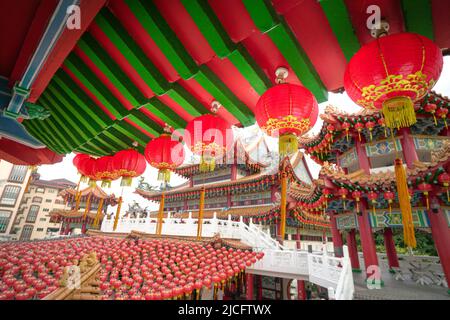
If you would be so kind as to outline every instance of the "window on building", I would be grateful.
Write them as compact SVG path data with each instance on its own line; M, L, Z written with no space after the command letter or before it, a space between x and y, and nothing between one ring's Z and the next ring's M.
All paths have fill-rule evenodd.
M35 222L39 211L39 206L35 205L31 205L26 220L26 222L32 223Z
M6 232L10 219L12 211L0 210L0 233L2 233Z
M0 202L1 205L13 206L15 205L20 192L21 188L20 186L7 185L4 189Z
M45 189L43 188L36 188L36 193L45 193Z
M22 230L22 232L20 236L20 240L23 241L28 240L32 237L31 236L33 229L33 225L25 225Z
M24 181L28 170L28 166L20 165L14 165L11 171L9 176L8 181L12 182L21 183Z
M49 208L45 208L44 207L43 212L49 212L50 209Z
M46 221L46 218L40 218L39 221L44 222Z
M46 203L50 203L53 201L50 199L46 199L45 201Z
M55 193L56 191L56 189L48 189L48 192L51 193Z
M33 197L32 202L33 203L42 203L43 198L41 197Z
M58 199L56 199L55 202L55 204L64 204L64 200Z
M43 230L43 228L37 228L37 232L42 232Z

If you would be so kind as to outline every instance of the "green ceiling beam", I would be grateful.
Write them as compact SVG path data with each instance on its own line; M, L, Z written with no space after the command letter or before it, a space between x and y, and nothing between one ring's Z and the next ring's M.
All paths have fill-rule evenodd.
M176 35L161 15L159 11L152 1L125 0L127 5L159 48L164 54L178 73L183 79L189 79L196 73L198 69L197 65Z
M245 126L251 125L255 123L254 115L250 109L232 93L230 89L205 65L202 65L199 72L193 78L231 113Z
M121 24L108 9L104 8L97 16L95 20L96 23L120 51L141 77L145 81L155 94L161 95L169 91L170 85L164 77L148 58L143 51L134 41Z
M111 125L113 121L106 115L100 107L96 106L95 102L86 95L83 90L81 90L65 72L59 69L53 78L53 81L57 84L74 100L76 104L84 110L100 127L105 128Z
M29 133L31 133L34 137L38 139L42 142L51 150L59 154L64 154L66 150L65 149L64 147L60 145L55 143L50 139L50 135L48 131L46 129L42 130L37 128L36 124L39 120L25 120L24 119L23 124Z
M287 24L282 17L276 15L275 11L268 0L244 0L244 3L255 24L257 25L261 32L265 32L270 37L305 87L307 87L315 96L319 103L323 102L328 100L328 93L317 72L301 46Z
M58 146L65 153L69 153L72 148L72 142L68 140L66 136L65 136L60 128L56 126L54 120L47 119L40 121L33 121L33 125L41 132L45 132L45 136L51 145Z
M186 125L186 121L184 120L170 108L162 102L155 97L149 100L149 102L142 107L146 109L159 118L163 121L167 123L174 128L184 128Z
M335 35L347 61L349 61L353 56L360 48L360 44L358 39L354 31L344 0L323 0L319 2Z
M162 128L155 122L151 119L149 118L140 111L138 110L132 110L127 118L129 119L138 125L143 129L147 131L157 137L163 132Z
M74 150L75 151L80 152L86 154L87 154L99 157L99 156L103 156L104 154L97 152L92 151L92 150L85 146L81 146Z
M279 24L279 20L278 17L274 11L271 4L269 0L242 0L246 8L258 29L263 33L266 33Z
M180 105L183 109L191 115L196 117L209 112L209 110L201 103L196 99L183 87L177 83L172 83L172 89L167 92L167 95Z
M206 0L180 0L191 17L218 57L223 58L227 57L235 48L235 44L230 39L228 35Z
M77 45L94 63L102 72L114 85L125 98L135 107L144 103L146 99L144 96L106 51L98 44L97 40L92 37L89 33L85 33L82 38L78 41Z
M80 58L73 53L71 53L64 63L65 66L87 87L89 91L96 96L99 100L117 119L121 119L127 115L128 111L113 95L109 90L96 76L84 63Z
M133 140L137 142L142 146L146 146L149 141L150 141L150 137L147 136L136 128L134 127L130 124L124 121L121 121L121 122L114 125L113 127L120 132Z
M59 85L52 81L48 87L47 86L47 91L52 94L54 99L61 105L70 113L69 117L74 117L74 120L78 120L74 125L82 125L94 136L103 129L103 128L92 119L88 113L87 113L75 103Z
M132 147L132 142L133 142L130 138L122 136L114 127L114 123L113 126L112 126L103 132L104 135L112 140L119 146L119 150L130 148Z
M404 19L405 23L406 31L420 34L434 41L433 21L430 0L402 0L401 2Z
M228 57L228 58L239 71L247 80L259 95L262 95L266 90L272 86L270 80L258 65L253 59L242 44L238 44L236 48Z
M109 155L114 153L122 149L122 147L113 140L106 136L105 134L105 130L92 139L86 142L83 145L79 146L84 148L86 147L88 148L94 145L101 147L105 149L105 152L101 153L101 155Z

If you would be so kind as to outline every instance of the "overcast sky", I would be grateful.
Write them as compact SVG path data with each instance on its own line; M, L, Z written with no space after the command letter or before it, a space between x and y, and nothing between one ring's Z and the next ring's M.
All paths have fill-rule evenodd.
M54 165L44 165L39 167L39 172L41 175L41 179L52 179L65 178L78 183L79 176L76 169L72 163L74 154L69 154L64 158L62 162ZM121 188L119 181L114 181L111 188L104 191L109 192L119 195L123 192L125 203L129 203L135 200L145 207L146 206L153 210L157 210L157 205L146 200L133 193L138 183L138 179L134 179L132 187ZM319 113L322 113L327 105L331 105L350 113L360 110L358 106L349 99L346 93L340 94L329 93L329 101L319 104ZM433 90L446 96L450 96L450 56L444 57L444 69L438 82L435 86ZM157 181L157 170L148 165L144 175L145 181L155 186L160 184ZM315 179L318 175L321 166L318 165L307 156L307 160L311 173ZM172 173L171 182L171 186L177 186L186 180ZM322 121L319 117L317 122L310 133L318 133L322 125ZM276 144L270 143L270 146L276 148ZM251 128L246 128L243 130L251 130ZM126 205L122 208L127 209ZM188 155L185 159L189 159ZM83 185L85 188L87 185Z

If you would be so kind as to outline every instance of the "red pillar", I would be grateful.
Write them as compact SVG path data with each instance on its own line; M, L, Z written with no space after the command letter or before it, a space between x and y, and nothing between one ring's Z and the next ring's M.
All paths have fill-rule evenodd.
M65 232L64 234L67 235L70 233L70 224L71 223L67 222Z
M330 215L330 217L333 244L334 248L334 252L337 258L338 257L342 257L343 255L343 243L342 236L337 228L336 217L332 212Z
M429 220L434 243L437 250L446 279L449 284L450 282L450 232L447 220L441 208L436 209L428 210L428 216ZM450 290L448 290L449 295L450 294Z
M388 260L389 268L391 269L395 267L399 268L399 262L395 246L395 243L393 237L392 229L390 228L385 228L384 231L384 245L385 243L386 252Z
M81 230L82 235L83 234L87 233L86 232L87 227L86 226L86 222L83 222Z
M418 156L415 147L413 139L409 128L402 128L399 133L403 135L403 139L400 140L401 142L403 154L405 161L406 164L408 168L412 168L414 164L415 161L418 161Z
M246 300L254 300L253 289L253 275L247 273L246 276Z
M258 287L257 300L262 300L262 275L258 275L257 280L258 278Z
M297 280L297 286L298 296L298 300L307 300L306 290L305 285L305 281L303 280Z
M351 229L347 234L347 244L349 253L349 257L350 259L353 272L361 272L359 260L357 244L356 239L356 233L355 229Z
M65 225L63 221L61 224L60 231L60 235L64 235L65 231Z
M376 249L375 242L373 236L372 230L369 219L369 213L366 208L366 204L365 201L361 201L360 204L361 215L358 215L358 222L361 242L364 260L366 272L366 276L373 278L373 272L374 274L373 266L379 267L378 260L376 253Z
M370 163L368 158L366 152L365 148L359 140L359 138L355 138L355 149L358 157L358 161L360 165L360 169L364 170L365 173L369 174L370 172Z

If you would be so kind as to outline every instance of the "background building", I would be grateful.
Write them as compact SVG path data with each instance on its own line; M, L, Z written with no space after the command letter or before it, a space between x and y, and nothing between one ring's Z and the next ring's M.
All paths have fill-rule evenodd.
M44 180L40 179L39 174L36 174L28 189L23 195L18 211L11 229L11 234L14 240L29 240L42 239L49 236L59 234L61 224L50 222L50 212L55 209L64 209L65 205L64 200L59 194L61 190L69 188L75 188L76 184L66 179Z

